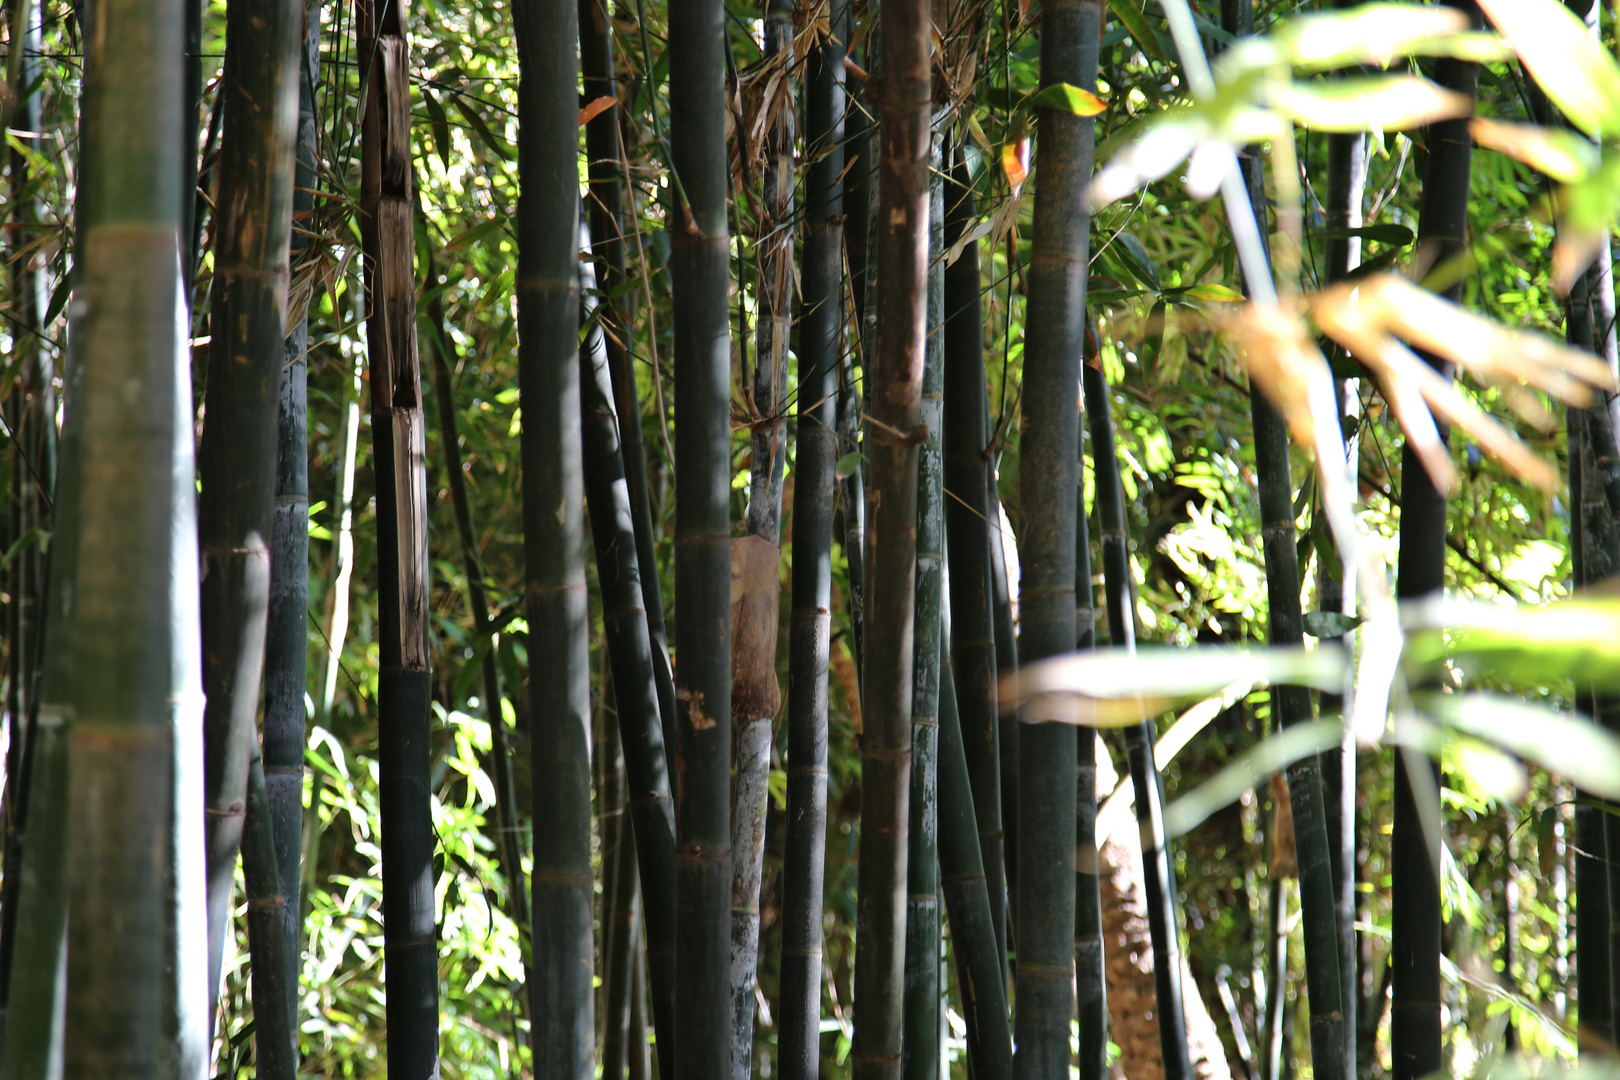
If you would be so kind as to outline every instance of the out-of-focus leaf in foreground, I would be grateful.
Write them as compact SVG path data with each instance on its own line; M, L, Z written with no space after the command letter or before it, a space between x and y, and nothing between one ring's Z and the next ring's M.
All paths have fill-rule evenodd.
M1520 698L1484 693L1450 694L1429 693L1419 696L1418 703L1426 713L1448 726L1491 745L1498 746L1563 777L1590 794L1613 800L1620 799L1620 740L1588 718L1535 705Z
M1600 690L1620 690L1620 598L1575 599L1542 606L1515 607L1437 599L1403 605L1402 620L1407 632L1405 663L1410 672L1428 671L1448 661L1466 676L1489 675L1494 681L1520 689L1560 686L1571 678Z

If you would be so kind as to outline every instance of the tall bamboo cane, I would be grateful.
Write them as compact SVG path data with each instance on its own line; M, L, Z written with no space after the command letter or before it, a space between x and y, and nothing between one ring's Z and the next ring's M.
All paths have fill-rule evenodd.
M429 346L444 466L467 583L467 602L472 616L474 639L483 642L480 672L484 710L491 734L490 772L494 789L495 849L508 889L508 913L522 936L530 933L529 905L521 857L522 846L513 777L510 745L497 662L497 643L494 637L461 455L455 391L451 367L454 346L446 324L443 296L447 283L441 283L434 255L428 244L423 294L433 335ZM528 1015L528 1002L519 1000L519 1012ZM524 985L528 984L527 969L520 959Z
M1186 1080L1191 1076L1181 980L1182 959L1176 920L1174 865L1165 837L1159 776L1153 758L1153 736L1151 720L1126 728L1126 745L1136 797L1137 819L1142 838L1145 895L1147 903L1162 1057L1166 1080ZM1105 585L1106 613L1113 646L1134 649L1134 621L1132 613L1127 527L1106 379L1100 367L1084 366L1082 374L1085 405L1089 419Z
M970 784L968 756L951 669L951 611L946 608L942 628L939 755L939 838L940 890L949 918L964 1020L970 1073L977 1080L1009 1080L1014 1073L1004 971L1005 953L997 940L980 840L975 792Z
M673 1070L675 1040L673 1032L675 933L675 831L655 673L657 654L649 636L648 620L642 606L643 590L620 440L625 427L615 416L605 334L597 322L579 350L585 494L593 525L591 530L603 611L604 642L609 657L621 748L626 760L628 813L633 828L646 921L654 1016L661 1070ZM595 286L594 270L586 263L584 287ZM586 311L594 311L594 297L586 293Z
M228 13L224 79L225 121L221 154L206 415L200 450L203 654L209 895L209 983L217 990L243 825L249 760L253 753L264 657L277 470L277 405L285 357L284 334L298 114L302 9L297 0L263 0Z
M176 0L107 0L96 7L88 49L82 137L90 152L80 210L83 269L78 359L83 364L83 479L71 655L77 672L95 671L96 678L75 677L67 851L69 886L64 1073L71 1076L201 1076L206 1068L209 1002L207 957L198 928L206 918L202 781L200 640L188 336L180 262L182 5Z
M733 872L731 929L732 1071L735 1080L748 1080L752 1070L760 917L760 892L764 855L770 763L774 743L772 723L781 701L776 676L777 628L779 623L781 514L787 450L786 412L789 347L792 331L794 151L795 133L791 64L794 32L792 0L773 0L765 6L763 63L779 65L785 73L767 107L762 191L756 241L756 360L750 396L751 465L746 537L738 543L744 570L733 615L733 679L731 709L737 728L736 804L732 823Z
M519 92L519 166L524 182L519 208L518 314L520 338L526 604L531 630L546 646L531 651L531 747L535 829L534 833L532 1007L536 1075L589 1080L594 1070L593 917L589 629L584 552L584 508L578 343L580 288L577 129L570 107L577 94L577 7L571 0L523 0L513 10L521 73Z
M1097 790L1097 734L1084 730L1078 734L1076 814L1076 889L1074 941L1075 987L1078 1021L1078 1049L1080 1080L1102 1080L1107 1070L1108 1021L1106 974L1101 905L1099 852L1096 844ZM1088 516L1084 495L1083 447L1076 475L1075 596L1076 649L1089 650L1095 646L1095 601ZM1097 344L1088 324L1085 340L1088 353L1082 362L1088 364L1098 360L1091 348Z
M295 973L288 950L284 911L290 902L281 889L281 878L276 858L274 827L261 756L256 745L251 745L242 844L243 873L248 912L256 1071L268 1080L293 1080L297 1072L298 1056L293 1013L294 995L288 981Z
M416 333L413 211L408 98L408 48L399 5L388 0L361 0L356 12L358 56L365 58L366 104L362 137L361 225L365 259L377 533L378 624L381 662L378 677L379 759L385 971L390 991L387 1000L387 1049L391 1073L403 1080L425 1080L438 1074L438 989L429 752L431 679L428 659L425 434Z
M831 616L833 511L836 491L838 380L846 311L843 299L845 79L843 55L850 29L848 3L838 0L829 14L829 33L810 51L805 102L805 144L810 163L804 189L804 232L793 525L792 594L789 639L787 813L782 902L783 937L779 971L778 1068L786 1080L817 1080L819 1071L824 865L827 821L828 691Z
M938 840L938 764L941 634L944 547L942 434L944 383L944 269L943 264L944 174L940 135L932 138L929 217L928 331L920 411L923 434L917 463L916 516L915 626L911 715L911 759L904 992L903 1075L910 1080L937 1078L940 1070L940 918Z
M674 746L675 699L665 623L655 555L653 518L636 380L628 347L634 320L613 298L626 279L627 230L640 239L639 226L624 219L635 210L624 206L624 162L618 109L602 112L585 125L590 191L588 202L593 254L600 266L598 274L607 298L599 316L610 331L603 335L612 384L638 567L642 568L641 587L651 646L658 705L666 749ZM611 31L604 0L581 0L579 9L582 81L588 100L616 96Z
M729 781L731 746L730 482L731 470L729 421L730 339L727 299L729 279L724 83L724 12L721 0L683 0L671 8L669 23L671 151L677 181L669 227L675 315L676 477L676 776L676 1027L679 1032L672 1080L714 1080L732 1075L729 919L732 880Z
M1440 821L1438 773L1417 755L1397 753L1394 783L1394 815L1391 842L1391 963L1393 967L1390 1045L1394 1080L1417 1080L1442 1068L1440 952L1441 948L1440 835L1433 825ZM1462 251L1466 242L1468 197L1472 145L1466 118L1435 123L1426 132L1427 160L1419 213L1419 242L1438 265ZM1400 544L1397 569L1397 598L1419 598L1442 589L1445 577L1446 494L1436 488L1409 442L1403 445ZM1473 99L1477 91L1478 66L1455 58L1437 60L1432 77L1438 85ZM1448 4L1479 18L1471 0L1447 0ZM1448 378L1449 364L1427 355L1428 362ZM1461 281L1446 293L1453 300L1460 298ZM1445 425L1438 425L1442 441L1449 435Z
M266 633L263 770L274 833L276 862L279 872L291 1023L297 1029L301 897L300 893L308 646L309 512L307 385L308 309L285 340L278 395L277 460ZM289 260L295 264L308 245L317 176L317 123L314 111L314 88L318 81L320 50L320 6L318 2L304 11L299 66L298 121Z
M868 290L873 254L868 243L872 202L871 180L875 173L871 118L860 81L847 82L848 102L843 181L844 239L849 285L850 310L855 332L841 364L837 421L841 457L859 450L863 393L854 373L857 359L864 374L873 368L872 344L867 329ZM858 671L864 657L865 536L866 510L863 462L858 456L839 486L843 529L841 541L845 557L850 640ZM875 51L869 41L867 58Z
M951 556L950 588L951 658L963 740L972 750L967 756L982 864L999 955L1004 967L1007 950L999 753L996 639L992 613L992 546L999 545L999 522L993 520L986 462L989 454L988 405L984 363L979 244L969 243L945 272L945 372L944 431L945 521ZM953 247L977 216L973 187L964 158L956 154L946 197L945 245Z
M889 0L881 9L882 77L876 267L878 304L873 355L866 362L868 420L863 444L870 464L865 545L865 635L863 645L862 819L859 848L853 1075L860 1080L898 1077L901 1066L908 832L918 445L925 434L920 416L927 324L931 16L923 0Z
M1333 877L1334 845L1329 836L1319 756L1310 755L1291 764L1286 771L1297 846L1307 986L1312 1007L1309 1014L1313 1069L1325 1079L1354 1080L1342 996L1337 898ZM1300 646L1304 637L1288 434L1285 420L1263 393L1251 391L1250 399L1262 525L1262 542L1267 581L1269 638L1273 646ZM1312 721L1310 691L1298 686L1274 686L1271 692L1275 718L1282 729ZM1253 34L1251 0L1222 0L1222 28L1235 35ZM1265 206L1263 174L1259 154L1249 153L1240 160L1251 206ZM1256 283L1246 282L1252 294Z

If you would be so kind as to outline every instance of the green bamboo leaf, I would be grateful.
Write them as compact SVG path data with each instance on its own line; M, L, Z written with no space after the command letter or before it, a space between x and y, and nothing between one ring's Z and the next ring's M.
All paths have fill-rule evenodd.
M1485 693L1462 694L1426 694L1417 699L1422 708L1446 724L1486 742L1494 744L1569 780L1586 792L1611 800L1620 799L1620 739L1585 717L1564 713L1517 698Z
M1145 55L1163 62L1167 62L1165 55L1159 45L1157 36L1148 23L1141 9L1137 7L1133 0L1109 0L1109 6L1121 23L1126 27Z
M852 451L839 458L835 465L835 477L839 480L844 480L854 475L864 460L859 451Z
M1045 108L1069 112L1078 117L1093 117L1106 110L1106 104L1094 94L1067 83L1055 83L1030 96L1027 103L1032 108Z
M52 293L48 302L42 325L47 327L53 322L63 309L72 293L73 277L70 273L64 273Z
M1362 619L1337 612L1321 611L1312 611L1304 615L1304 629L1307 634L1320 639L1332 639L1341 638L1361 624Z
M442 163L447 171L450 167L452 148L452 137L447 117L441 104L424 83L421 89L423 105L430 118L429 128Z
M1599 151L1589 140L1566 129L1545 128L1533 125L1477 119L1471 123L1471 131L1477 145L1506 154L1563 183L1579 183L1592 174L1599 166Z
M1215 284L1205 284L1192 287L1184 292L1183 296L1190 299L1224 303L1242 303L1245 298L1242 293L1225 285Z
M1620 688L1620 600L1609 598L1583 599L1533 607L1511 607L1440 599L1403 604L1402 619L1408 633L1404 659L1407 666L1426 672L1448 661L1465 675L1487 672L1494 681L1521 689L1542 686L1561 686L1567 678L1589 683L1601 690Z
M497 137L477 110L461 95L453 95L450 102L476 132L487 147L498 156L509 161L515 159L515 152L511 144Z
M1458 56L1480 62L1502 58L1503 48L1494 35L1468 32L1468 18L1457 9L1386 3L1366 4L1346 11L1306 15L1291 19L1270 35L1293 66L1316 72L1360 63L1388 67L1395 58L1417 55Z
M495 218L484 221L465 230L450 239L445 245L442 250L447 253L468 247L489 235L499 230L503 224L500 218Z
M1351 78L1292 83L1273 97L1273 107L1309 128L1329 132L1353 132L1375 129L1398 131L1421 126L1440 120L1466 116L1473 110L1470 99L1417 76Z
M1480 0L1479 6L1505 36L1532 76L1573 125L1595 138L1620 132L1620 68L1579 17L1558 0Z

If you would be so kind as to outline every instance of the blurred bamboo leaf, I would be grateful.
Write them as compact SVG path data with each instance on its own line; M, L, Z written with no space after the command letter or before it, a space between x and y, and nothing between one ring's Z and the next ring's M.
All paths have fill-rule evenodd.
M1102 113L1107 107L1103 101L1092 93L1066 83L1058 83L1046 87L1032 95L1026 103L1031 107L1066 111L1080 117L1091 117Z
M1620 68L1578 16L1559 0L1479 0L1479 7L1503 33L1531 75L1571 123L1595 139L1620 133Z
M1271 95L1270 102L1285 115L1308 127L1325 132L1355 132L1375 128L1386 130L1404 130L1467 115L1473 110L1470 99L1416 76L1381 77L1336 79L1306 83L1293 81Z
M1588 140L1568 130L1545 128L1530 124L1510 123L1485 119L1475 119L1470 126L1475 142L1482 147L1506 154L1537 169L1561 183L1577 183L1588 178L1599 166L1598 149Z

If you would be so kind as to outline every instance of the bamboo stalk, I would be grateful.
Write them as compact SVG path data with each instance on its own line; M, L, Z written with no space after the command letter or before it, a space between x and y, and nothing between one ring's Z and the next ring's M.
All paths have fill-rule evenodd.
M873 198L871 179L875 172L871 117L863 101L863 88L859 81L846 82L848 100L842 192L845 221L843 233L850 293L849 315L853 317L855 331L840 368L837 426L840 456L860 451L862 391L854 370L858 360L863 375L873 369L874 362L867 318L872 252L868 242ZM851 649L858 673L864 657L864 627L866 502L864 484L865 461L859 455L838 488L844 530L841 539L845 561ZM875 53L868 34L867 51L869 62Z
M1391 965L1393 970L1390 1042L1393 1080L1415 1080L1443 1068L1440 963L1441 946L1440 835L1431 825L1441 820L1438 774L1430 762L1425 776L1409 775L1417 756L1397 753L1394 783L1394 815L1391 842ZM1426 129L1427 161L1420 203L1418 241L1439 265L1465 249L1472 145L1466 118L1439 122ZM1403 445L1400 546L1397 563L1397 598L1412 599L1440 591L1445 579L1446 494L1436 488L1409 442ZM1478 65L1455 59L1440 59L1431 76L1437 84L1473 100L1477 92ZM1467 0L1447 0L1447 4L1478 18L1477 9ZM1450 366L1432 355L1424 358L1449 379ZM1446 292L1452 300L1460 299L1461 281ZM1447 426L1437 423L1442 442L1448 438Z
M1017 832L1017 766L1020 728L1015 709L1001 710L998 701L997 731L1002 851L1002 879L1005 887L1000 900L1003 915L1003 955L1009 957L1015 950L1016 935L1014 926L1018 861ZM985 453L985 481L989 502L989 528L991 607L993 622L993 642L999 680L1017 672L1018 650L1012 615L1012 583L1008 571L998 477L993 446L988 446ZM991 431L987 402L984 418L984 430Z
M1308 992L1312 1006L1309 1015L1313 1070L1325 1079L1354 1080L1342 995L1337 897L1333 876L1334 844L1330 843L1320 759L1311 754L1291 764L1286 771L1295 832ZM1303 641L1303 619L1287 424L1264 394L1251 392L1250 399L1267 584L1269 636L1272 646L1300 646ZM1309 690L1296 686L1274 686L1271 691L1274 716L1280 729L1313 721ZM1254 33L1250 0L1222 0L1222 27L1236 37ZM1252 151L1239 161L1251 206L1266 205L1260 157ZM1251 295L1261 286L1246 280Z
M919 417L924 431L917 462L914 650L911 707L911 765L909 803L902 1074L910 1080L937 1078L940 1071L940 875L938 855L938 765L941 632L944 548L942 435L944 384L944 175L941 138L937 132L931 141L927 299L928 330Z
M628 345L634 328L631 312L620 309L613 297L627 280L625 230L631 228L640 251L640 230L632 198L627 208L624 202L624 159L618 110L610 108L585 125L590 191L588 202L593 255L601 265L600 278L604 286L603 335L612 382L638 565L645 570L640 579L652 651L652 661L665 748L674 747L675 698L654 543L655 530L636 381ZM579 11L582 80L587 100L617 96L613 62L611 28L603 0L581 0ZM656 380L656 334L648 307L649 329Z
M839 375L845 323L843 296L844 200L842 182L846 107L843 53L850 29L849 6L839 0L829 14L830 37L820 39L810 54L807 78L805 146L810 163L804 190L805 231L800 322L789 659L786 846L784 851L777 1066L785 1080L817 1080L820 1074L820 1026L828 758L828 688L831 621L833 511L837 488Z
M268 1080L291 1080L297 1073L298 1059L295 1026L292 1021L294 996L286 982L295 972L286 951L285 910L288 904L277 863L276 838L262 761L256 745L251 748L242 846L243 875L248 909L256 1071Z
M635 955L639 948L640 926L633 826L628 821L624 759L617 729L612 682L605 679L597 725L598 811L602 842L603 876L601 931L602 983L599 1016L602 1026L602 1076L607 1080L625 1080Z
M748 1080L752 1070L760 920L760 897L768 803L768 778L774 742L772 724L780 699L776 675L776 645L780 595L780 533L787 446L786 410L789 348L792 333L793 229L795 115L790 72L794 32L792 0L769 0L764 19L764 64L779 64L785 72L769 105L764 136L765 160L755 244L756 356L749 405L752 446L747 531L757 569L738 582L743 593L734 604L732 714L737 730L736 802L732 823L733 874L731 927L732 1073L735 1080ZM746 137L740 141L745 167L749 152Z
M729 418L730 340L727 299L729 280L724 84L719 75L725 64L724 12L721 0L686 0L670 9L668 45L671 149L675 174L670 231L675 327L676 583L676 778L676 1028L679 1032L671 1080L711 1080L732 1075L729 917L732 874L729 783L731 744L730 482L731 474Z
M870 465L866 524L863 665L862 799L859 862L852 1075L859 1080L898 1077L901 1068L913 667L918 444L926 434L920 415L927 326L931 16L925 0L889 0L881 10L882 86L877 221L875 347L866 365L868 421L863 445Z
M953 614L947 608L942 634L939 751L939 840L940 890L949 918L964 1019L967 1025L967 1048L970 1074L978 1080L1010 1080L1014 1072L1004 970L1005 954L997 939L978 823L976 800L970 779L968 755L951 668Z
M387 1007L387 1050L391 1073L403 1080L425 1080L438 1074L438 989L433 860L435 841L430 812L430 677L427 648L425 438L417 348L408 94L408 49L399 4L362 0L356 11L358 56L367 57L366 100L362 138L361 224L366 276L372 422L372 458L376 480L378 635L381 647L378 680L379 766Z
M973 748L967 759L991 920L1003 968L1007 953L997 681L997 651L992 609L993 548L999 548L999 521L994 519L988 484L989 430L984 360L979 244L970 242L945 272L945 349L946 383L944 425L945 526L951 554L950 590L951 660L965 746ZM945 244L953 247L977 217L974 193L964 158L956 154L946 199Z
M473 619L473 639L488 644L483 649L480 670L484 711L491 733L490 772L494 789L495 846L508 891L508 911L521 937L530 935L529 907L521 856L521 839L512 769L512 755L497 664L498 643L491 624L481 562L461 455L456 400L450 361L454 348L446 323L442 294L449 283L441 282L430 244L423 293L435 338L430 343L441 448L467 583L467 604ZM528 1003L520 994L519 1013L528 1016ZM526 966L520 962L524 985L528 983Z
M180 251L182 5L175 0L108 0L96 6L89 34L82 135L89 154L80 206L83 311L76 336L83 373L82 509L73 597L71 784L66 845L69 888L63 1073L72 1076L203 1076L207 1055L209 988L205 938L196 931L206 918L202 778L202 715L191 387Z
M207 815L209 983L216 993L230 912L263 670L270 591L270 551L277 484L278 396L284 362L289 249L298 129L299 48L303 14L297 0L263 0L228 14L224 86L226 120L221 155L205 423L200 447L203 657Z
M266 633L263 767L280 881L289 1019L296 1040L300 965L301 868L308 642L309 516L307 385L308 311L285 339L278 392L277 458ZM317 171L317 122L314 113L314 87L318 78L320 50L320 10L318 4L303 14L298 85L298 120L289 261L294 266L308 246L307 228L313 213Z
M1081 1080L1102 1080L1107 1070L1108 1023L1106 975L1101 903L1101 867L1096 839L1097 795L1097 734L1083 730L1078 736L1077 754L1076 835L1076 888L1074 942L1075 988L1078 1019L1078 1065ZM1076 649L1089 650L1095 647L1095 601L1087 508L1084 498L1084 447L1076 477L1075 594ZM1083 365L1100 360L1094 355L1083 356ZM1085 340L1089 346L1095 344L1088 327ZM1243 1036L1240 1029L1235 1033L1241 1046Z
M1143 851L1144 891L1148 912L1161 1050L1166 1080L1187 1080L1191 1075L1181 981L1182 961L1176 918L1174 863L1164 834L1162 792L1152 752L1154 740L1151 720L1125 728L1126 746L1136 796L1135 804ZM1132 612L1125 510L1105 376L1099 367L1085 366L1082 371L1085 407L1089 417L1109 631L1113 646L1134 649L1134 621Z
M546 646L530 651L531 759L534 829L532 1004L535 1075L588 1080L594 1075L595 1054L590 702L589 619L584 554L584 505L580 373L578 351L580 222L577 127L572 108L577 96L577 5L571 0L525 0L512 8L520 63L518 164L524 183L519 205L518 313L520 341L526 605L532 636Z
M655 666L657 656L649 636L649 622L641 604L644 596L620 440L624 428L615 416L605 337L600 323L594 324L579 351L585 496L593 525L591 531L603 612L604 642L609 656L620 743L625 758L629 793L627 811L633 826L646 923L654 1027L657 1031L660 1068L666 1074L674 1068L673 1010L675 1002L675 833L663 725L660 718ZM594 287L594 269L584 263L584 288ZM594 298L586 292L586 311L593 311Z

